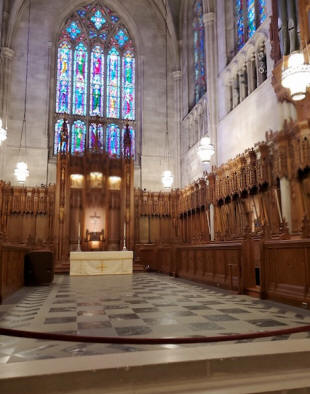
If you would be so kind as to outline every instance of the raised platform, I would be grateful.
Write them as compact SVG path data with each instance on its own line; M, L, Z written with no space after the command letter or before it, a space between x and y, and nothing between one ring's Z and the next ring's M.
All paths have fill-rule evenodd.
M73 276L96 275L133 274L133 251L95 251L93 252L70 252L70 275Z
M114 354L79 357L72 359L64 358L60 359L29 361L14 363L0 366L0 385L2 393L13 394L27 392L34 394L41 394L44 386L44 394L56 394L60 393L71 394L109 394L113 393L120 394L183 394L188 393L197 394L208 393L212 394L285 393L308 393L310 385L309 367L310 353L310 339L298 339L287 341L271 341L255 343L216 345L212 346L202 345L198 347L151 351L145 351L122 354Z

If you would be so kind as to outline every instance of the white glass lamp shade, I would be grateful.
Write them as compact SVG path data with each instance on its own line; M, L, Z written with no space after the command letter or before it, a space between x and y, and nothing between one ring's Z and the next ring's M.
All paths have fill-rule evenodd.
M18 162L14 171L14 174L16 178L19 183L24 183L29 175L29 172L27 164L24 162Z
M212 160L211 159L215 152L214 146L211 143L211 141L209 137L203 137L200 142L198 148L198 153L200 160L204 163L208 163Z
M172 172L169 170L167 170L163 172L162 177L162 183L165 189L170 189L172 186L174 179Z
M305 61L303 53L294 53L289 56L288 62L288 67L282 73L282 86L290 90L291 96L294 101L298 101L303 100L306 96L306 92L307 88L310 84L310 65L305 63Z
M3 127L2 119L0 117L0 146L7 138L7 132Z

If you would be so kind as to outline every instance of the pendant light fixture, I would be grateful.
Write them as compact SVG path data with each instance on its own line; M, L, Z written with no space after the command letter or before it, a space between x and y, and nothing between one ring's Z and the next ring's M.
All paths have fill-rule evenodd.
M30 36L30 27L31 5L31 0L29 0L28 22L27 43L26 71L25 91L24 100L24 113L22 125L20 141L19 150L19 157L21 152L23 136L25 134L24 140L25 146L26 151L26 128L27 130L26 124L27 102L28 80L29 58ZM23 161L19 161L16 165L14 172L14 174L18 183L24 183L29 175L29 171L28 168L27 163Z
M299 52L295 52L289 55L288 62L288 67L282 70L282 86L289 89L291 96L292 100L296 101L300 101L305 99L306 95L307 87L310 86L310 65L306 63L303 51Z
M211 159L215 152L214 146L211 143L210 137L206 136L202 138L201 139L198 148L198 154L200 159L202 163L210 163Z
M166 124L165 147L165 161L168 168L169 168L169 146L168 123L168 23L167 19L168 13L168 9L167 0L165 0L164 5L165 3L165 31L166 35L165 42L165 55L166 77ZM166 189L171 189L174 179L172 172L168 169L164 171L161 178L163 186Z

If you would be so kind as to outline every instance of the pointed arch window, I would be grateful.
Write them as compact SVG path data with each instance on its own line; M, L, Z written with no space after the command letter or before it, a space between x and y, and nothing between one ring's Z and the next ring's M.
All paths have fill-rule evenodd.
M205 33L203 19L203 9L202 0L197 0L194 4L193 32L194 36L194 84L195 94L194 92L195 103L197 103L201 97L205 94L206 90L206 81L205 58Z
M266 18L266 0L235 0L235 19L236 41L236 50L239 50L243 47L247 40L251 38L255 33L259 26L263 23Z
M113 11L99 1L77 9L65 23L63 28L59 35L57 50L57 64L54 129L54 155L59 149L61 127L63 123L64 114L66 114L70 136L70 152L78 154L88 149L99 147L113 156L121 155L122 137L121 131L125 126L126 122L130 122L132 140L135 141L136 95L136 55L134 43L125 25Z

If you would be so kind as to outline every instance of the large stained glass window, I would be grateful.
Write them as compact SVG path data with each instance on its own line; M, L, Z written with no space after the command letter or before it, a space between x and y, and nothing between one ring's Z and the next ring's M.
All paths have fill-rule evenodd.
M103 116L103 109L104 87L104 54L102 49L100 46L96 46L92 51L91 56L91 77L90 100L90 115L94 116L98 115L99 116Z
M75 49L74 56L74 66L73 89L73 114L78 115L86 115L87 88L87 82L88 54L87 50L84 44L79 43Z
M56 104L56 112L63 113L70 113L71 109L71 84L72 62L72 54L71 45L67 42L61 42L59 46L58 53L57 76Z
M243 47L247 40L251 38L254 34L261 23L263 23L266 18L266 0L235 0L235 11L236 43L236 49L239 50Z
M135 116L135 60L134 55L131 51L127 51L123 58L122 70L123 68L122 95L122 118L130 120L134 120Z
M67 149L66 142L64 142L64 146L62 148L61 145L61 133L64 122L64 120L63 119L59 119L55 124L55 137L54 152L55 156L59 151L60 153L61 147L65 152ZM68 132L69 131L70 125L69 126L67 121Z
M80 8L65 22L59 37L57 51L56 97L54 131L54 154L60 151L60 134L65 113L70 135L70 153L78 154L83 152L87 149L93 149L97 147L108 152L112 156L120 156L122 152L122 137L125 126L129 120L132 138L135 142L136 94L136 69L135 48L127 28L115 12L102 4L101 0Z
M104 147L104 129L102 124L99 124L91 123L89 129L89 147L92 149L97 149L102 150Z
M120 131L119 127L115 124L112 123L107 126L106 134L106 138L107 152L108 152L110 156L119 156L120 154Z
M113 47L109 52L107 60L108 65L107 66L107 116L111 118L118 118L120 113L120 59L119 52Z
M86 127L85 122L79 120L74 122L72 126L71 141L71 152L74 153L79 153L84 151L85 149L86 135Z
M131 148L130 155L131 157L135 157L135 131L133 127L129 126L130 138L131 144ZM122 153L125 154L125 153L127 154L128 153L124 151L124 138L126 130L126 128L125 126L122 130Z
M205 33L203 21L203 11L202 0L197 0L194 5L193 31L194 35L194 71L195 93L195 103L197 103L201 97L205 94L206 90L206 83L205 60Z

